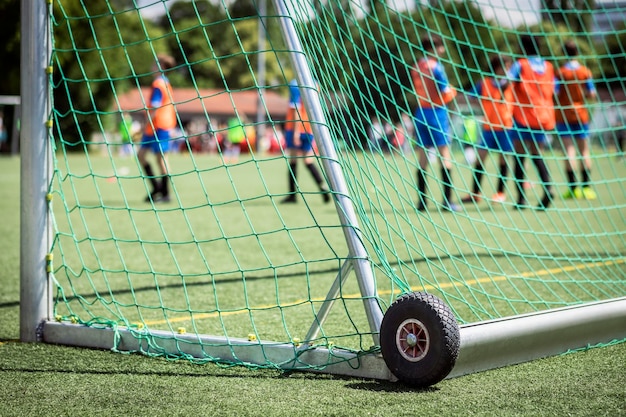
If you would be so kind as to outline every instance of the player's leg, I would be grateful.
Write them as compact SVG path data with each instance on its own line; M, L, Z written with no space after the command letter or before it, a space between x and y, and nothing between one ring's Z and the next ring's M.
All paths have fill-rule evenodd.
M158 129L156 134L157 140L155 152L158 168L159 166L160 178L158 184L158 192L161 196L154 196L153 201L167 202L170 200L169 193L169 186L170 182L169 169L167 159L167 155L170 149L171 131Z
M445 210L457 212L461 211L461 207L452 202L452 191L453 187L452 178L452 160L449 146L451 138L451 129L449 121L449 115L445 109L434 109L430 132L430 136L434 146L437 148L441 171L443 200L442 206Z
M166 202L170 201L169 191L170 179L167 157L167 152L163 151L158 153L156 157L158 163L161 176L160 178L159 189L158 189L161 195L154 201L159 201Z
M577 154L573 139L571 135L568 134L561 137L565 155L564 167L568 185L568 190L561 196L565 199L571 199L579 197L576 193L579 193L577 180L575 170L576 154Z
M537 170L543 186L544 194L537 207L539 209L544 209L548 208L552 201L553 197L552 192L551 179L542 154L542 148L546 141L546 134L540 131L533 131L532 133L533 139L528 142L530 153L534 164Z
M484 163L488 154L486 139L489 133L485 132L483 135L483 139L478 146L478 151L476 160L473 171L473 181L470 194L462 198L460 202L464 203L479 202L481 199L481 188L482 178L485 172Z
M301 152L305 155L304 162L305 166L311 175L321 192L324 203L330 202L330 195L329 190L316 164L313 148L313 134L303 134L301 137Z
M576 140L578 148L581 155L581 185L582 197L589 200L592 200L598 198L591 186L591 179L592 163L590 153L589 139L588 134Z
M502 203L506 201L505 188L509 170L509 164L507 158L507 154L513 151L512 136L513 132L509 129L504 129L501 131L497 132L496 136L497 146L499 154L498 162L499 170L499 175L496 194L493 195L491 200Z
M143 171L151 186L151 190L149 194L145 199L146 203L152 201L152 198L157 196L159 187L158 183L151 165L147 159L147 153L151 151L153 146L156 142L156 139L154 135L144 135L142 138L142 142L139 150L137 153L138 160Z
M438 147L438 150L440 161L442 182L443 186L443 194L444 198L442 205L445 210L457 212L462 210L457 204L452 202L452 187L453 189L452 180L452 163L450 149L448 144L446 144Z
M525 175L525 160L527 152L524 140L516 137L513 143L515 152L514 156L515 160L514 167L514 174L515 182L518 193L516 208L518 209L522 209L526 208L527 204L524 187Z
M506 201L505 189L509 166L506 157L505 153L500 153L498 159L499 174L497 187L496 192L492 197L492 200L496 202L502 203Z
M296 192L297 170L297 149L294 142L294 130L289 130L285 132L285 146L287 150L288 166L287 172L288 188L288 195L280 203L294 203L297 201Z
M418 155L418 166L416 170L417 204L417 210L422 211L426 210L427 204L426 196L427 182L425 171L430 163L428 150L435 145L432 136L432 130L427 122L432 112L418 108L415 113L415 139L416 151Z

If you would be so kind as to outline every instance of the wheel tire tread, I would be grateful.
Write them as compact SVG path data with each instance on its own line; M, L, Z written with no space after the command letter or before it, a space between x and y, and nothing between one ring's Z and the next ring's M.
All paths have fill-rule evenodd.
M384 317L381 326L381 349L383 358L394 375L403 383L416 387L425 387L433 385L445 378L452 370L457 359L460 346L460 334L458 324L451 309L439 298L434 295L422 292L405 293L392 303ZM439 352L429 352L423 360L414 363L406 361L398 352L395 341L395 332L400 321L396 316L402 317L418 310L422 317L413 317L434 324L433 328L427 327L431 331L437 334L431 336L439 336L442 340L436 340L435 345L440 347Z

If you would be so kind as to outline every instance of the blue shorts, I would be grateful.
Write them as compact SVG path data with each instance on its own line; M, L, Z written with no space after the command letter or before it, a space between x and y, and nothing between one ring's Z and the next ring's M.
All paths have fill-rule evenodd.
M421 147L425 148L446 146L450 143L451 131L447 108L424 108L418 107L415 112L414 118L416 135L416 144Z
M296 146L294 142L294 130L289 130L284 133L286 148L290 150L298 150L307 153L313 150L313 134L308 133L304 133L300 134L300 145Z
M157 129L155 133L151 135L147 134L144 134L141 141L141 148L151 149L155 154L168 152L170 148L171 132L170 130Z
M564 137L570 137L576 139L589 139L589 123L570 122L572 123L563 122L565 123L558 123L556 127L559 136Z
M544 129L536 129L523 126L514 123L513 133L512 134L513 140L526 140L533 141L538 144L545 144L547 141L547 135Z
M479 142L478 147L496 151L506 152L510 152L513 148L512 141L512 132L510 129L502 130L494 130L490 129L488 130L483 130L482 135L481 141Z

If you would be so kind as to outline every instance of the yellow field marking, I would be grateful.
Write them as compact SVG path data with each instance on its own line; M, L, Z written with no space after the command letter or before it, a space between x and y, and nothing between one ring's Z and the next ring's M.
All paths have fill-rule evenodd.
M543 276L568 272L584 269L589 269L606 266L612 266L626 263L626 259L617 259L619 260L588 263L564 267L547 269L538 271L526 272L512 276L483 277L461 282L448 282L435 286L431 285L427 285L423 287L412 287L411 291L424 290L436 290L454 287L475 285L506 281L513 278L526 278ZM228 312L194 314L194 320L198 319L213 318L219 316L228 316L248 313L247 309ZM164 320L146 321L145 325L151 325L180 322L189 321L188 317L181 317ZM323 302L325 298L317 298L313 299L305 299L297 300L291 303L281 305L284 307L290 307L309 302ZM276 307L275 305L261 305L263 306L251 307L250 310L261 310ZM350 295L344 295L344 299L361 299L361 294L352 294ZM392 291L387 290L378 292L379 295L389 295Z

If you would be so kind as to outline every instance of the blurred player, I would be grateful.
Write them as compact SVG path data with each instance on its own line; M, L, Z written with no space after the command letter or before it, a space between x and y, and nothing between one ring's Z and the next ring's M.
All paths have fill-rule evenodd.
M322 194L323 201L326 203L330 202L330 197L329 190L322 177L315 163L313 148L313 132L306 112L300 96L300 91L295 79L289 85L290 97L285 126L285 142L289 159L288 177L289 191L289 195L281 201L284 203L293 203L297 202L297 176L298 160L303 158L305 166L313 178Z
M551 179L541 151L547 139L546 132L554 129L556 124L555 117L553 96L555 91L554 69L551 63L543 59L540 55L540 38L532 35L523 35L520 40L521 51L527 56L516 60L510 68L508 75L512 82L514 101L513 106L515 165L514 172L518 194L516 208L521 210L528 207L524 189L525 171L525 157L529 154L538 172L543 186L544 194L539 203L537 209L543 210L549 207L552 201Z
M170 142L173 130L177 125L176 111L172 102L172 88L169 81L164 73L173 68L175 63L172 57L164 55L159 55L153 67L154 78L150 98L148 102L148 111L146 125L137 156L141 166L152 187L152 191L144 201L149 202L166 202L170 200L169 193L169 174L166 157L170 147ZM147 152L152 152L155 156L161 176L159 181L154 175L152 167L147 160Z
M436 148L441 166L444 200L441 206L446 210L457 212L462 209L451 201L452 182L451 177L452 161L449 147L451 132L447 105L452 102L456 95L456 90L450 86L443 66L437 58L445 52L445 48L442 38L436 35L427 35L420 40L425 55L418 60L413 69L411 74L416 95L418 99L418 105L415 112L416 142L419 161L419 166L416 172L418 197L417 211L425 211L427 203L425 195L427 185L425 171L429 163L429 149Z
M490 61L490 69L493 75L482 79L471 92L470 96L479 97L484 116L482 128L482 137L478 145L478 155L474 168L474 179L471 193L462 199L462 203L477 202L481 201L481 183L484 172L484 162L490 150L499 152L499 176L496 195L492 196L492 201L503 202L507 199L504 192L506 177L509 171L505 153L512 151L511 130L513 125L512 110L513 93L511 85L505 76L512 63L512 59L507 56L495 55Z
M568 199L575 198L596 199L596 194L590 185L590 176L592 165L590 156L589 139L589 126L590 116L586 104L586 100L596 98L597 94L593 83L592 74L588 68L577 61L578 47L572 39L565 42L563 50L569 60L556 71L557 83L557 109L556 113L557 131L563 144L566 155L565 170L569 188L562 198ZM576 156L578 152L581 156L580 167L581 180L580 187L575 174Z

